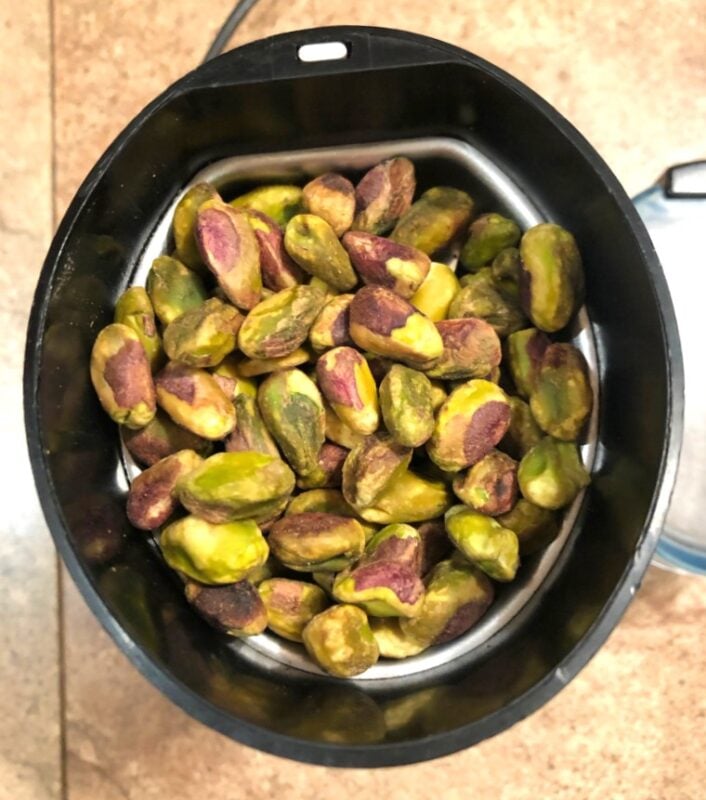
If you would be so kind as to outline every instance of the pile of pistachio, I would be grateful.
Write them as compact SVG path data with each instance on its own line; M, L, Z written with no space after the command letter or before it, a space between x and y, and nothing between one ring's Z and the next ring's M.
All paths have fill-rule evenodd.
M216 628L239 638L269 631L304 645L313 660L332 675L351 678L374 665L379 657L404 658L464 634L483 616L494 598L493 581L512 581L522 558L542 548L558 534L559 514L589 482L576 445L592 407L592 396L585 359L575 347L548 338L568 325L582 301L582 265L573 236L555 224L541 224L522 233L515 222L496 213L475 214L471 196L455 188L434 186L417 197L414 164L399 156L376 165L354 186L346 177L328 172L303 186L262 186L228 203L207 183L188 189L176 208L173 224L174 253L155 259L145 285L128 289L117 302L115 322L99 332L91 357L91 376L102 406L121 427L124 444L144 469L130 486L126 511L133 526L157 534L165 561L183 577L187 601ZM443 262L460 249L461 278Z

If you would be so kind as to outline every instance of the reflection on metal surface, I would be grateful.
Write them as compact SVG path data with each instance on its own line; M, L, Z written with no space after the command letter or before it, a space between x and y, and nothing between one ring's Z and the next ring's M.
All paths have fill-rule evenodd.
M182 191L201 181L211 182L227 195L237 183L297 181L328 171L363 171L386 157L403 154L412 159L421 171L433 177L437 172L456 175L458 184L481 193L492 207L503 209L525 229L546 220L544 214L479 147L456 139L439 137L261 155L241 156L219 161L200 171ZM393 688L397 679L404 678L408 687L410 675L420 676L473 651L480 652L483 645L521 611L549 574L572 533L584 496L582 492L566 511L560 534L542 553L529 559L513 583L505 586L481 622L466 634L447 644L435 647L415 657L397 662L383 660L355 679L369 688L382 687ZM299 645L267 633L234 642L230 645L243 657L269 671L285 672L291 677L304 673L323 675ZM572 341L583 353L588 363L595 401L581 453L585 465L591 471L596 453L599 403L596 345L586 310L581 308L574 325ZM132 284L143 285L153 259L168 251L173 211L182 195L178 195L168 208L146 245L132 279ZM123 459L127 475L132 478L140 470L123 446ZM455 267L455 258L451 257L450 264Z
M702 292L704 264L702 239L706 218L706 162L677 166L669 170L666 188L657 185L635 199L636 206L649 231L665 272L676 314L683 355L685 376L684 436L676 482L664 531L658 547L655 561L658 565L706 574L706 531L702 521L703 496L706 485L706 372L703 368L703 309Z

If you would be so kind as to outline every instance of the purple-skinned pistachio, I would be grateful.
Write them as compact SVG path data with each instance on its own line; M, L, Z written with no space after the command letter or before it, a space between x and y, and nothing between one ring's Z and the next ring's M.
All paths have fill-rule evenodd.
M349 255L353 266L365 284L385 286L406 299L411 298L424 281L430 269L430 259L426 254L412 247L390 241L389 239L360 231L350 231L343 236L342 242Z
M101 330L93 345L90 362L90 375L94 388L103 408L114 421L131 429L141 429L154 418L156 410L155 387L148 358L139 336L133 329L123 324L113 323Z
M352 183L346 178L336 173L325 173L315 178L305 185L302 191L303 204L307 212L322 218L330 225L337 237L341 237L352 225L356 207L355 190Z

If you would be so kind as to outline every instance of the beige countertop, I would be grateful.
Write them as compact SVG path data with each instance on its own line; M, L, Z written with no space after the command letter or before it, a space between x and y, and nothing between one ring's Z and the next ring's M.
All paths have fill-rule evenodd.
M0 151L0 311L4 331L0 364L3 444L16 460L13 512L6 520L2 542L3 608L0 629L0 800L111 800L315 798L357 797L532 800L554 798L630 800L701 800L706 784L706 580L651 570L628 613L597 656L558 697L507 732L457 755L415 766L383 770L342 771L296 764L246 749L191 720L145 681L100 629L65 573L60 570L36 502L24 450L20 388L25 324L34 285L53 231L79 182L114 136L155 94L198 62L230 6L229 0L103 0L0 0L3 147ZM450 2L435 7L419 0L396 4L326 0L262 0L237 34L236 43L295 28L344 23L377 24L426 33L470 49L514 74L556 105L596 146L631 194L651 184L666 165L706 156L706 5L703 0L643 0L576 2L545 0Z

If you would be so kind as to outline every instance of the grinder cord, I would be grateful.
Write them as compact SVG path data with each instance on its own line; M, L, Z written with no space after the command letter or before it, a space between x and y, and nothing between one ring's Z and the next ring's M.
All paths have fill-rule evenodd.
M204 63L221 54L234 32L246 16L255 5L258 0L239 0L239 1L224 22L206 53L202 63Z

